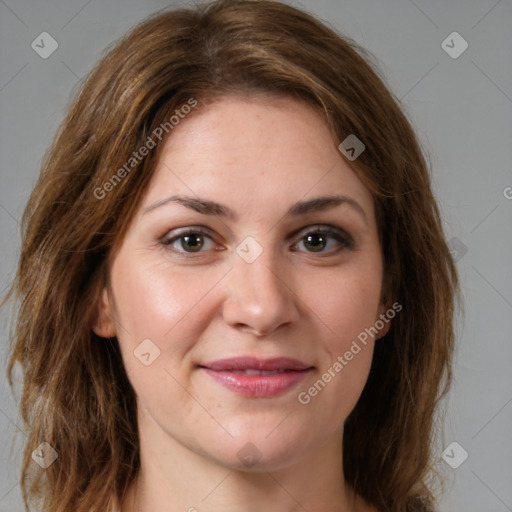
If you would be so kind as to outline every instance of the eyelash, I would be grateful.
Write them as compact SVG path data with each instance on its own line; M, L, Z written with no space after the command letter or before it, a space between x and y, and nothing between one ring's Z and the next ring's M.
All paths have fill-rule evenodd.
M209 232L201 228L193 228L171 237L164 237L160 242L165 248L169 249L184 258L193 258L198 257L205 251L200 251L195 253L178 250L170 247L175 242L188 235L202 235L212 239ZM328 226L323 229L319 227L305 233L300 239L298 243L302 241L309 235L321 235L333 238L341 244L343 248L333 251L336 254L343 249L352 249L354 245L352 238L348 235L334 228ZM318 253L307 251L311 254L323 254L324 250ZM328 254L329 256L333 254Z

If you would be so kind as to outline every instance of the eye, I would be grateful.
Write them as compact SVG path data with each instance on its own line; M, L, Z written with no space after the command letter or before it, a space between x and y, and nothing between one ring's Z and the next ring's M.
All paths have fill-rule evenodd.
M335 253L340 250L353 248L354 244L353 239L342 230L328 226L307 231L301 238L297 245L304 242L304 246L312 249L307 252L319 253L324 252L325 247L329 245L328 241L333 241L340 245L338 249L334 248ZM165 237L160 243L166 247L169 247L181 257L194 257L194 253L201 253L205 245L204 239L214 242L208 232L200 228L189 229L171 237Z
M185 253L196 253L201 252L201 250L204 246L204 238L208 238L212 243L213 241L206 231L199 228L190 229L170 238L164 238L161 243L165 246L170 247L176 252L183 254L184 258L189 256ZM175 247L176 241L182 250Z
M351 237L340 230L329 227L321 228L319 227L315 230L311 230L303 236L297 245L301 243L306 247L310 247L312 250L307 252L319 253L322 252L331 252L322 250L328 245L329 240L333 240L344 248L349 249L353 247L354 243Z

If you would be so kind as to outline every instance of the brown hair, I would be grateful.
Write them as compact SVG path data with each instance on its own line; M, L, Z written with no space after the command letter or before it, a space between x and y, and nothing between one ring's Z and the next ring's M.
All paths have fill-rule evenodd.
M456 296L461 299L456 269L444 237L439 211L431 190L428 167L413 130L368 52L305 12L276 1L222 0L203 6L157 13L130 32L101 60L82 85L47 155L22 219L22 249L16 276L8 296L18 305L7 372L11 389L13 366L19 362L23 371L23 391L19 408L28 430L21 477L24 505L43 499L37 506L43 512L88 512L112 510L111 492L121 498L140 466L134 391L125 372L116 339L102 340L92 332L91 323L108 271L109 259L124 233L150 181L161 143L98 199L98 191L181 105L194 98L200 106L229 94L283 95L305 101L323 114L337 143L354 133L367 147L350 166L373 194L386 271L391 278L390 296L404 307L386 336L377 343L370 375L360 399L345 423L343 452L345 477L353 489L382 512L431 511L435 502L429 479L435 470L432 448L437 430L435 416L440 400L449 389L454 341L453 320ZM43 470L31 460L31 452L45 440L58 452L58 460Z

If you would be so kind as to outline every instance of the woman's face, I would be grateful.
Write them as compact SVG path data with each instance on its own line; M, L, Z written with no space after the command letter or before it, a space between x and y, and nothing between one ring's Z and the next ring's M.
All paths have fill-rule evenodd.
M372 196L343 159L322 118L308 106L287 98L270 102L230 96L193 113L174 128L165 145L148 190L111 265L110 292L104 291L95 332L101 336L117 335L124 363L137 397L140 430L157 425L160 440L169 447L183 448L227 467L277 469L292 464L340 436L342 425L358 400L367 379L371 363L374 339L386 334L389 322L374 336L368 334L389 305L381 303L383 267Z

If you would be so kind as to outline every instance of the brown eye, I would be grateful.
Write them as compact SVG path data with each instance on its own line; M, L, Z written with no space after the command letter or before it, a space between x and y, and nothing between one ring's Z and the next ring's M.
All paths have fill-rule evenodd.
M205 239L208 239L213 242L210 236L206 232L196 229L198 230L191 230L183 232L174 236L165 238L161 243L165 246L171 247L176 252L184 254L186 256L187 253L199 253L205 251L201 251L205 245Z
M306 247L311 247L314 252L320 252L327 244L327 240L324 234L313 233L315 234L310 234L304 237Z
M344 235L340 232L329 229L324 229L318 228L318 229L305 234L299 243L303 242L308 252L318 253L329 252L324 250L329 244L329 240L334 240L344 248L350 248L353 246L353 242L348 235Z
M343 231L336 228L327 227L327 228L318 228L305 233L299 242L304 244L307 252L311 253L326 254L336 253L344 249L349 249L353 247L354 243L352 238ZM203 251L205 244L208 240L211 242L210 250L215 245L209 233L198 228L193 230L191 229L163 239L161 244L169 248L180 256L187 257L192 257L196 254L207 251L208 247Z
M194 233L190 235L183 235L178 239L181 239L181 247L184 249L191 248L193 252L197 252L203 247L204 243L202 239L202 235Z

